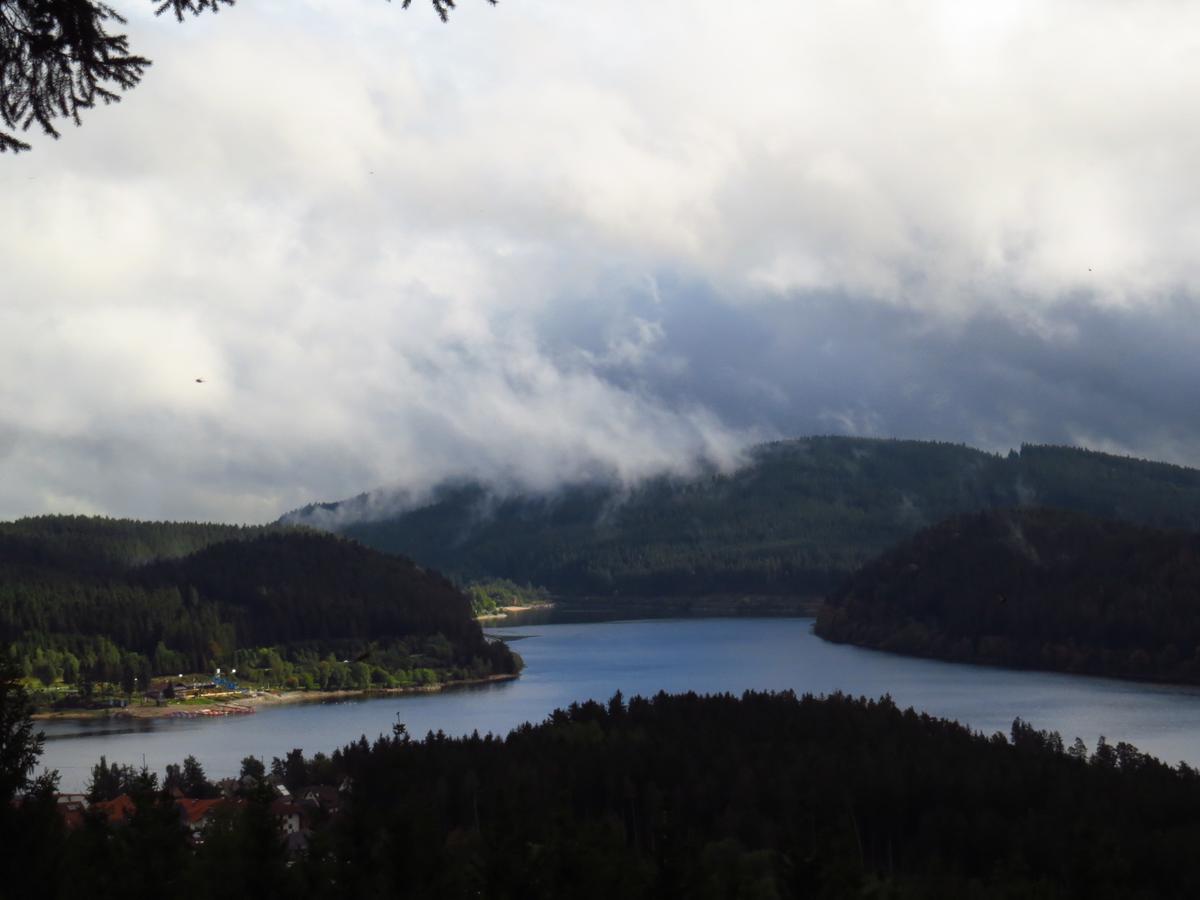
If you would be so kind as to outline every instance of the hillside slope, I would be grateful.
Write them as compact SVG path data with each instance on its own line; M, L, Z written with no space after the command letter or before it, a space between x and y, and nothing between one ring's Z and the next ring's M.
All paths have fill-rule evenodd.
M571 484L552 494L504 496L476 483L443 486L425 506L386 518L352 521L361 500L310 507L287 515L281 521L330 527L382 551L402 554L462 578L499 577L538 584L565 595L682 595L730 592L797 595L826 593L869 559L919 530L960 512L1027 505L1054 506L1142 524L1191 529L1200 528L1200 471L1069 448L1027 446L1004 457L957 445L929 442L822 437L765 444L750 451L748 464L729 475L710 470L692 478L656 478L629 489L606 483Z
M867 565L828 598L817 619L816 633L826 639L896 652L960 661L1200 684L1200 534L1147 528L1056 510L1032 509L986 512L957 517L918 534Z
M98 574L118 573L130 567L191 554L215 543L250 539L283 530L279 525L259 526L243 526L215 523L181 522L157 522L74 515L44 515L0 523L0 541L5 541L11 546L24 545L28 556L49 568L72 572Z
M487 642L472 616L468 599L441 575L338 537L303 529L250 529L47 517L0 525L0 643L13 649L27 674L45 682L96 683L147 684L154 675L239 668L240 676L295 687L367 687L409 680L446 679L514 672L518 663L504 646ZM159 558L145 564L131 562L155 555Z

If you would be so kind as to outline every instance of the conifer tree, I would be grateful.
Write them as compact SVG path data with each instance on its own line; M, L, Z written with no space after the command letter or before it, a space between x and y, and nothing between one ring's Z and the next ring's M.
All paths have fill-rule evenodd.
M58 138L60 134L55 121L66 118L80 125L80 112L102 102L106 104L120 100L120 93L138 85L152 61L131 51L128 37L110 30L127 22L113 5L95 0L0 0L0 123L21 133L36 125L46 134ZM172 13L178 21L235 4L235 0L153 0L156 14ZM28 150L31 146L17 136L0 131L0 152ZM455 7L455 0L431 0L434 10L444 22ZM407 10L412 0L402 0L401 6Z
M20 669L7 654L0 654L0 803L9 803L17 793L30 785L30 774L37 763L44 745L44 734L33 729L32 707L21 679Z

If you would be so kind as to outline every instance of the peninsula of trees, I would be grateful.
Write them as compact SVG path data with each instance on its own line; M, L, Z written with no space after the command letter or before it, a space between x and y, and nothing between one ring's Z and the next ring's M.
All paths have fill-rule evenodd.
M923 528L957 514L994 508L1049 506L1163 528L1200 529L1200 471L1070 448L1028 445L1009 455L995 455L958 445L929 442L823 437L780 442L753 448L744 466L728 474L711 469L689 477L659 477L631 487L603 481L569 485L549 494L507 494L478 483L443 485L425 504L391 515L378 515L387 498L372 497L310 507L285 516L283 520L330 528L386 552L404 554L463 580L502 578L544 586L558 596L696 596L718 594L813 596L827 594L866 562Z
M8 648L24 675L49 687L66 684L86 695L101 687L128 695L148 688L154 677L237 669L238 682L267 683L279 688L360 689L401 686L514 673L520 664L503 644L487 641L473 618L469 599L441 575L422 569L409 560L376 552L346 539L307 530L142 522L76 517L42 517L0 525L0 647Z
M1184 683L1200 683L1200 533L1147 528L1047 508L985 512L955 517L909 539L864 567L828 598L817 618L816 633L824 638L889 651L958 661Z
M162 790L152 772L127 779L125 798L95 807L68 828L45 782L18 805L0 796L0 827L5 843L0 881L13 896L75 897L83 884L90 897L257 898L411 897L428 898L776 898L1176 898L1200 895L1200 776L1184 764L1172 768L1126 744L1071 745L1016 720L1009 735L988 736L881 701L749 693L740 697L687 695L576 704L504 736L411 739L402 727L370 743L365 737L328 757L307 759L298 750L243 779L227 801L215 800L202 826L189 814L198 804ZM278 782L310 794L330 795L312 814L279 805ZM169 777L185 790L209 790L199 765L186 763ZM302 830L283 837L298 813Z

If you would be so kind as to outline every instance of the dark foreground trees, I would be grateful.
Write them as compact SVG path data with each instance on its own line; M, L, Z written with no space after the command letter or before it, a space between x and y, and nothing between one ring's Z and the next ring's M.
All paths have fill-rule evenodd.
M26 791L31 785L30 776L42 751L45 736L34 728L31 716L32 708L21 678L21 670L9 654L0 652L0 804L7 804L20 792Z
M35 778L34 773L44 745L44 735L35 728L31 717L32 707L21 679L19 668L9 655L0 650L0 845L3 849L0 859L19 861L19 865L5 863L0 866L0 897L34 896L37 880L44 872L52 871L61 842L62 826L55 807L56 773L50 772Z
M0 118L7 127L23 133L36 124L45 134L58 138L57 121L65 118L80 124L80 111L120 100L120 92L136 87L152 61L132 52L128 37L113 30L126 23L116 6L93 0L0 0ZM234 5L235 0L150 0L157 14L172 13L178 20ZM0 132L0 152L27 150L30 146L15 135ZM430 0L437 14L445 21L456 0ZM401 6L408 9L412 0L402 0Z
M891 702L750 693L737 697L682 695L573 705L506 737L410 738L402 728L371 743L363 739L322 760L287 755L299 781L331 785L338 811L308 820L306 838L289 858L266 792L252 792L203 828L201 843L189 837L166 796L141 793L134 816L119 826L96 822L42 836L38 897L75 897L83 884L91 896L253 897L746 898L860 897L923 898L1144 898L1197 896L1200 891L1200 780L1191 768L1166 766L1126 744L1101 743L1093 754L1017 721L1010 737L974 735L956 724L897 709ZM32 862L6 854L3 864L27 879Z

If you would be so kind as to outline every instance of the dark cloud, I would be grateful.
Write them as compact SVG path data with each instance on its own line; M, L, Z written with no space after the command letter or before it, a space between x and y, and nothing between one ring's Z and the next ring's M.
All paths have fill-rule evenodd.
M1103 307L1080 300L1055 305L1036 318L992 309L950 320L938 314L845 296L817 295L763 298L748 309L736 308L707 290L686 287L631 310L633 315L652 317L661 335L655 349L668 366L651 361L632 369L611 368L606 374L624 386L638 385L669 404L696 403L713 410L730 428L763 427L782 435L830 432L952 440L998 450L1028 442L1080 444L1193 464L1200 463L1200 419L1194 408L1194 386L1200 378L1200 318L1196 303L1180 298L1151 309ZM585 335L572 336L586 345Z
M703 457L734 466L742 446L759 439L822 432L938 438L1000 449L1026 441L1068 442L1197 464L1200 436L1189 398L1196 379L1199 183L1194 177L1200 73L1188 41L1200 28L1200 9L1166 0L990 4L869 2L852 8L763 0L751 17L720 0L535 5L441 25L384 5L302 0L286 4L238 4L235 13L180 26L134 10L129 29L156 67L122 105L88 115L83 129L5 163L0 248L0 516L56 511L261 521L304 503L391 485L416 497L441 479L468 476L536 487L598 474L630 480Z

